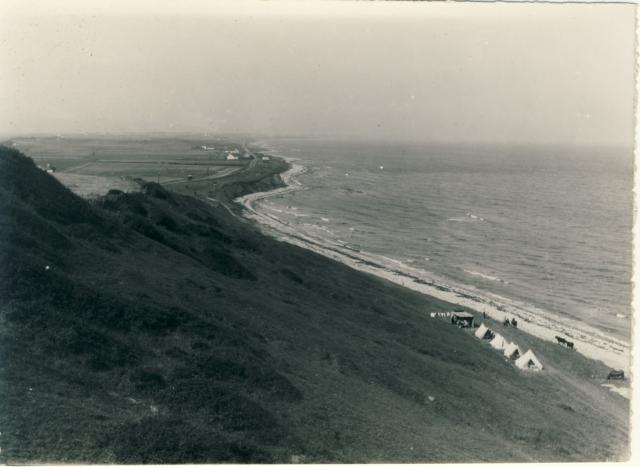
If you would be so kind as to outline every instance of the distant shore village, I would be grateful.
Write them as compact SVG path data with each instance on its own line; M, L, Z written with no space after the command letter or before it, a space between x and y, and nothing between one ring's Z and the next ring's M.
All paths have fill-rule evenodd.
M252 155L248 152L242 152L237 148L232 149L224 151L225 156L226 160L230 161L244 159L250 159ZM201 145L201 149L205 151L214 151L218 149L213 146ZM262 156L261 159L263 161L269 161L270 157L266 156Z

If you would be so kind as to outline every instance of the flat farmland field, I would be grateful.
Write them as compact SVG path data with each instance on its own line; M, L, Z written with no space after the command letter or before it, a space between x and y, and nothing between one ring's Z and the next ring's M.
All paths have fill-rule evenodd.
M233 171L237 170L242 167L238 165L231 166L217 165L201 163L196 164L182 163L176 163L168 164L161 161L153 162L141 162L96 161L87 163L67 171L66 172L89 175L96 175L108 177L119 177L142 178L146 180L160 182L160 183L178 178L186 179L190 174L193 178L202 178L219 174L222 170L229 174L229 168Z
M128 191L137 185L132 181L137 178L175 186L196 181L202 188L215 179L229 175L246 167L251 161L249 150L243 145L220 138L180 137L119 138L83 137L48 137L15 137L9 143L30 157L43 169L53 168L58 179L82 196L102 194L112 188ZM226 160L231 154L238 160Z

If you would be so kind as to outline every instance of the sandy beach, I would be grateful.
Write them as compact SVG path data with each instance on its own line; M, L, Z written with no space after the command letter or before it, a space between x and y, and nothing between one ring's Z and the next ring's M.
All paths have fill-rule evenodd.
M286 186L272 191L253 193L236 199L245 209L244 216L257 222L264 232L278 239L310 250L340 262L362 272L369 273L410 289L482 313L497 321L514 318L518 320L518 329L535 336L554 343L557 335L574 342L576 351L585 356L602 362L612 368L621 369L628 373L630 362L630 345L583 323L550 314L546 311L499 297L480 297L476 291L448 284L446 280L426 271L417 269L392 259L352 249L341 243L300 232L277 217L260 208L260 202L266 199L306 188L295 178L305 172L306 168L295 159L285 158L292 167L281 175Z

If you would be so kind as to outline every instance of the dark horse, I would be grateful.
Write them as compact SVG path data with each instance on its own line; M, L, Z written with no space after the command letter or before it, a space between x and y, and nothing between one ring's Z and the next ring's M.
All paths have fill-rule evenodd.
M574 343L565 339L564 338L559 336L555 336L556 340L557 340L558 344L566 346L567 348L574 349Z

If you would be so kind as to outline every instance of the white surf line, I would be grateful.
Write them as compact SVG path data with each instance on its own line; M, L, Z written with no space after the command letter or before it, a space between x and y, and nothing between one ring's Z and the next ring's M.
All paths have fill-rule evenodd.
M628 387L618 387L611 384L601 384L601 386L606 388L615 393L627 399L631 399L631 389Z
M479 313L484 313L499 322L507 317L515 317L519 322L519 330L554 343L556 335L567 336L575 343L577 351L587 357L600 361L613 368L622 369L628 372L630 360L628 344L606 335L596 329L586 329L578 323L534 308L535 314L514 303L501 303L498 296L495 300L477 297L475 291L471 291L459 286L452 286L430 273L405 266L384 264L384 260L374 255L341 247L302 233L278 219L258 211L253 206L255 202L272 196L276 196L304 188L293 176L304 173L305 167L293 163L291 168L281 176L288 186L267 192L254 193L235 199L245 207L244 216L258 222L262 227L266 228L265 232L278 239L310 250L360 271L369 273L410 289L453 304L469 308Z

